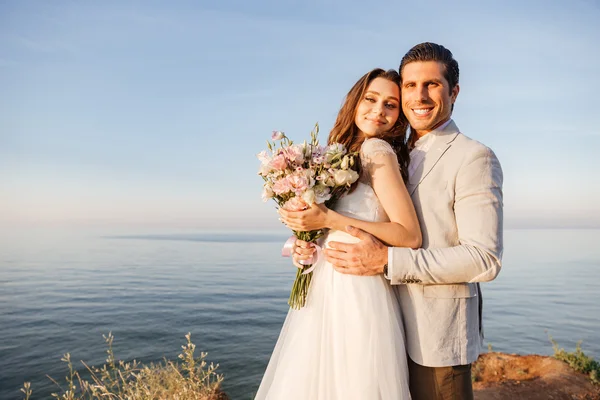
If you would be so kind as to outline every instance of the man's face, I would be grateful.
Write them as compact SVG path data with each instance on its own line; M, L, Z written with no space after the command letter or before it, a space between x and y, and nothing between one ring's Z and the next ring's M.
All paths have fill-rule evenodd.
M452 105L455 101L459 91L458 83L451 91L448 82L444 77L443 72L444 67L442 63L435 61L419 61L406 64L401 72L402 76L401 99L403 111L412 127L420 138L445 122L450 118Z

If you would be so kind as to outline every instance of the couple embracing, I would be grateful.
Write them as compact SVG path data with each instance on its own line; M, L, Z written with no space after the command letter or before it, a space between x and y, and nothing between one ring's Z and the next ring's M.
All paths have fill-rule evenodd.
M481 282L493 280L501 269L502 243L502 171L498 159L489 148L461 133L451 116L459 90L459 67L450 50L436 43L423 43L413 47L402 59L399 71L376 69L361 77L348 93L329 137L329 143L337 142L360 154L359 179L331 210L319 204L298 212L280 211L282 221L293 230L304 231L327 228L329 233L320 242L325 249L317 262L305 307L299 310L290 309L255 399L300 400L472 399L471 364L479 355L483 340ZM308 242L296 241L294 263L311 258L314 250Z

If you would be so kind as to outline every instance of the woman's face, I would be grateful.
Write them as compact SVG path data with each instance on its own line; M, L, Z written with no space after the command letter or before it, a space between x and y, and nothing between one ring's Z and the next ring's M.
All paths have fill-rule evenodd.
M391 129L398 119L400 110L400 90L397 84L384 78L379 77L372 80L357 107L355 117L355 123L359 130L367 137L375 137Z

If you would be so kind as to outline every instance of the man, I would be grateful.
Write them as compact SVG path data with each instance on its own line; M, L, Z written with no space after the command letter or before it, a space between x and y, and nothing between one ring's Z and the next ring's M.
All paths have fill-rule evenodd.
M435 43L422 43L412 48L403 58L400 65L402 108L411 126L410 144L412 148L407 187L413 201L422 231L423 243L421 249L389 248L374 237L353 227L348 227L347 231L362 240L356 244L332 242L324 253L338 272L357 275L373 275L383 273L398 290L405 326L409 361L411 393L414 400L449 399L473 399L470 368L479 355L483 337L481 320L482 300L479 283L495 279L501 267L502 246L502 171L498 159L489 148L463 135L450 117L459 91L459 68L450 51ZM304 259L313 252L304 242L298 242L295 259Z

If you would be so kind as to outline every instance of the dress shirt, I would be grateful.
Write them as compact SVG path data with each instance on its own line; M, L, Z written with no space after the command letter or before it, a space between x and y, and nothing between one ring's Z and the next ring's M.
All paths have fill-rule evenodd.
M421 137L415 142L415 146L410 153L410 161L408 171L409 177L412 176L418 167L423 161L426 154L433 145L440 132L452 121L450 119L437 128Z

